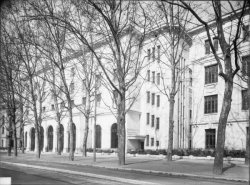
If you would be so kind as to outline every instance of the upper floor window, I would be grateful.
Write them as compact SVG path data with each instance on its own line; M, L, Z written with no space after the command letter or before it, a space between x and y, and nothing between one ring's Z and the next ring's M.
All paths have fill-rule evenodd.
M147 81L150 81L150 70L148 70L147 73Z
M155 103L155 93L152 93L152 105L156 104Z
M248 103L247 90L242 90L242 110L247 110L248 108Z
M159 130L160 124L160 118L158 116L156 119L156 129Z
M75 75L75 68L73 66L71 69L71 75L69 76L74 77Z
M46 108L47 107L43 107L42 109L44 113L46 109Z
M157 85L160 85L160 73L157 73Z
M151 92L147 91L147 103L150 103L150 93Z
M152 83L155 83L155 71L152 71Z
M209 40L205 40L205 54L210 54L210 47Z
M63 100L60 105L61 109L64 108L65 108L65 102Z
M100 107L101 101L101 93L100 93L96 95L96 101L97 107Z
M205 148L208 149L214 149L215 147L215 129L205 129L206 137L205 144Z
M160 54L161 46L159 44L157 47L157 61L160 62Z
M53 103L51 106L51 110L55 110L55 105Z
M4 125L2 125L2 134L4 134L5 130Z
M214 37L213 40L213 44L215 51L218 51L219 42L218 37Z
M82 103L85 107L86 103L86 97L83 97L82 99Z
M215 65L205 67L205 84L215 83L218 82L218 66L217 64Z
M241 72L242 70L242 75L246 75L250 74L250 55L246 55L248 56L243 56L242 59L242 69Z
M204 107L204 112L205 114L212 113L217 113L217 108L218 102L217 104L218 99L218 95L209 95L211 96L207 96L203 97L205 98L204 102L205 100Z
M154 115L151 115L151 127L154 127L154 123L155 117Z
M151 50L149 49L147 50L148 54L147 52L148 58L149 61L151 57Z
M155 47L153 47L152 50L152 58L154 62L155 60Z
M244 27L243 25L243 31L242 29L243 37L243 41L245 41L249 40L250 36L250 29L249 25L245 25Z
M74 107L75 105L74 100L71 100L71 106Z
M146 116L146 124L149 125L150 119L150 113L147 113Z
M117 80L117 69L113 69L113 80Z
M116 105L117 102L118 96L119 95L117 90L113 90L113 101Z
M74 88L75 90L74 86L74 83L70 83L70 93L74 93Z
M157 107L160 107L160 95L157 95Z

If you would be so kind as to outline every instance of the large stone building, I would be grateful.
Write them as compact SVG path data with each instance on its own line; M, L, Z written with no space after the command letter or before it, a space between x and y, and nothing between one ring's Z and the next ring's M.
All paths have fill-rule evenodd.
M206 33L203 27L197 27L190 30L188 39L183 40L186 44L181 57L180 66L184 69L179 78L179 90L175 97L174 130L174 148L215 148L216 142L216 134L219 115L222 103L224 82L218 75L218 69L216 62L207 42ZM126 115L126 149L130 149L134 150L139 149L166 149L168 145L169 113L169 104L167 96L163 94L161 90L170 83L170 68L160 66L160 62L168 60L164 54L163 44L168 44L164 39L163 35L159 32L158 41L153 41L149 36L146 40L143 49L142 59L146 58L146 64L133 87L138 90L132 90L127 94L136 93L136 99L132 106ZM115 102L113 93L103 82L101 86L98 90L96 98L97 103L96 112L96 144L97 148L106 149L116 149L118 145ZM232 106L228 120L226 135L226 147L236 149L245 149L246 143L247 118L248 114L247 109L247 105L245 100L246 84L240 77L243 72L239 72L239 76L235 77ZM75 105L73 109L74 133L74 143L76 152L80 152L83 144L85 117L79 107L84 107L85 101L82 79L78 77L74 71L80 66L75 57L68 62L67 79L71 87L73 100ZM48 95L43 105L42 138L42 147L44 152L57 150L57 125L54 114L55 106L52 102L51 97ZM35 131L33 122L27 122L24 129L25 146L27 151L37 150L35 143ZM61 124L62 133L60 137L63 144L62 152L69 152L69 135L68 116L65 110L64 115ZM249 48L249 38L240 44L241 56L244 61L249 60L250 53ZM87 148L93 148L93 143L94 111L92 110L90 121L88 141ZM1 147L7 147L6 132L2 123L1 134ZM214 44L220 54L220 48L215 34L214 36ZM224 29L229 29L232 22L227 22ZM105 75L100 71L97 73L105 79ZM61 102L61 109L64 110L64 103ZM249 16L245 16L245 21L249 20ZM105 49L105 44L100 47Z

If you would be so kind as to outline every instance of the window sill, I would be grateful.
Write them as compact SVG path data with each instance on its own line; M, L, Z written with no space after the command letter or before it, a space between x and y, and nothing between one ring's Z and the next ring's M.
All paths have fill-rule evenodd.
M204 113L204 116L209 116L218 115L218 112L214 113Z
M218 83L219 82L216 82L212 83L204 84L204 87L213 87L217 85Z

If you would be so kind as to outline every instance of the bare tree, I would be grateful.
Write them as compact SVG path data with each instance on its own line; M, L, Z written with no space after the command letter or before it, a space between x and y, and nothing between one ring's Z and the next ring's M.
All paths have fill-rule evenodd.
M167 2L180 7L189 10L199 23L204 26L212 52L218 64L219 68L219 76L222 77L225 83L223 103L222 104L222 108L220 114L218 127L217 138L216 153L214 163L213 172L216 174L223 174L223 158L225 141L225 137L226 125L231 106L233 87L233 80L235 76L239 70L238 57L239 46L240 40L240 30L242 24L242 20L247 11L246 6L247 1L243 1L236 6L239 10L236 10L230 1L224 3L228 3L230 13L233 13L233 20L236 26L233 28L232 26L229 36L231 38L226 38L228 34L223 28L224 24L228 21L223 17L225 14L222 9L223 5L221 1L213 1L209 4L212 8L210 17L213 17L216 24L215 25L219 42L222 52L223 56L220 57L213 45L212 39L213 29L214 25L209 24L210 20L206 20L204 14L198 14L190 4L184 1L172 2L174 1L165 1ZM233 62L235 66L235 70L233 66Z

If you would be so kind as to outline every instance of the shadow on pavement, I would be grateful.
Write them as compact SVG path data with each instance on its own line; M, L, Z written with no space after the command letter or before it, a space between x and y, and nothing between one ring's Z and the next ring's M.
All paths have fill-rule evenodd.
M236 166L236 164L232 163L230 163L230 165L226 167L224 167L222 171L223 173L227 170Z

